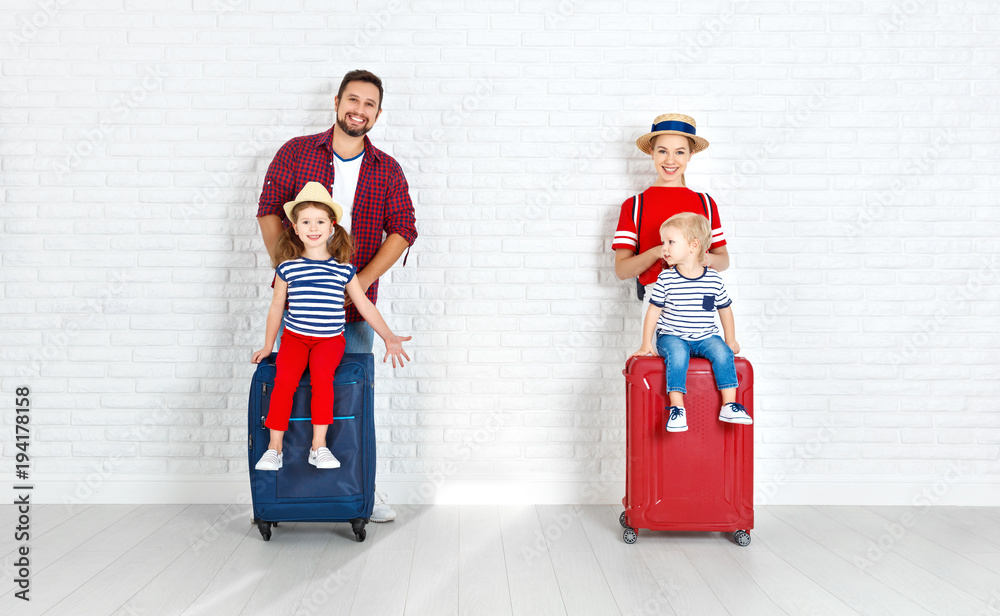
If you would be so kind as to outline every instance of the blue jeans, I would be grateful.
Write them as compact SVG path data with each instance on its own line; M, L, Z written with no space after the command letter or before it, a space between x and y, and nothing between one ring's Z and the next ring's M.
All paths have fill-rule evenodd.
M365 320L346 323L344 332L345 342L345 353L371 353L373 349L374 338L375 332Z
M657 353L664 358L667 376L667 392L673 391L686 393L686 376L691 355L708 359L711 363L718 390L736 388L738 384L734 361L734 353L719 335L714 335L700 341L688 341L672 335L658 334L656 338Z

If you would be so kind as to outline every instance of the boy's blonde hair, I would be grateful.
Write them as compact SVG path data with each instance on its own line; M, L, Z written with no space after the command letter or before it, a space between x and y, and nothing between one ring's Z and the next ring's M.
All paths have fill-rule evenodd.
M661 233L665 227L672 227L680 231L688 243L698 239L699 245L698 261L703 262L707 251L711 243L711 230L708 220L702 215L689 212L682 212L667 219L660 227Z

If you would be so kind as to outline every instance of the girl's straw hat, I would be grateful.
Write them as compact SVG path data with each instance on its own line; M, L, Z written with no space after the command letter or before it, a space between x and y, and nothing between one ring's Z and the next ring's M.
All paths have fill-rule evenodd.
M339 223L343 216L343 210L342 206L333 201L330 194L320 182L307 182L294 201L286 202L283 207L287 217L291 222L292 218L292 209L297 205L304 202L314 202L323 204L329 206L334 213L335 217L335 222Z
M709 145L708 141L701 137L696 136L696 124L694 119L684 114L672 113L660 115L656 117L649 133L645 134L636 141L637 147L646 154L651 154L652 140L663 134L675 134L688 137L694 141L693 154L706 149Z

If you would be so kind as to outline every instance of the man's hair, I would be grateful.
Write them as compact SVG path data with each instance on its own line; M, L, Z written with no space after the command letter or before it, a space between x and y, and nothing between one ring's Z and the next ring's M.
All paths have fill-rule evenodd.
M705 254L711 243L712 235L708 220L702 215L690 212L682 212L667 219L661 226L661 233L664 228L671 227L679 230L687 241L691 242L696 239L699 241L699 262L703 262Z
M373 84L378 88L379 96L378 108L380 111L383 95L383 88L381 79L373 73L369 71L361 69L357 69L349 72L345 75L340 85L337 96L338 100L342 97L348 83L355 81L367 82Z

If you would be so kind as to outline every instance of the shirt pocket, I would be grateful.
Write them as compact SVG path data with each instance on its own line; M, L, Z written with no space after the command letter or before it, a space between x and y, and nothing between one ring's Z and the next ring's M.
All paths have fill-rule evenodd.
M715 297L712 295L704 295L702 301L702 306L703 310L710 311L714 311L715 307Z

